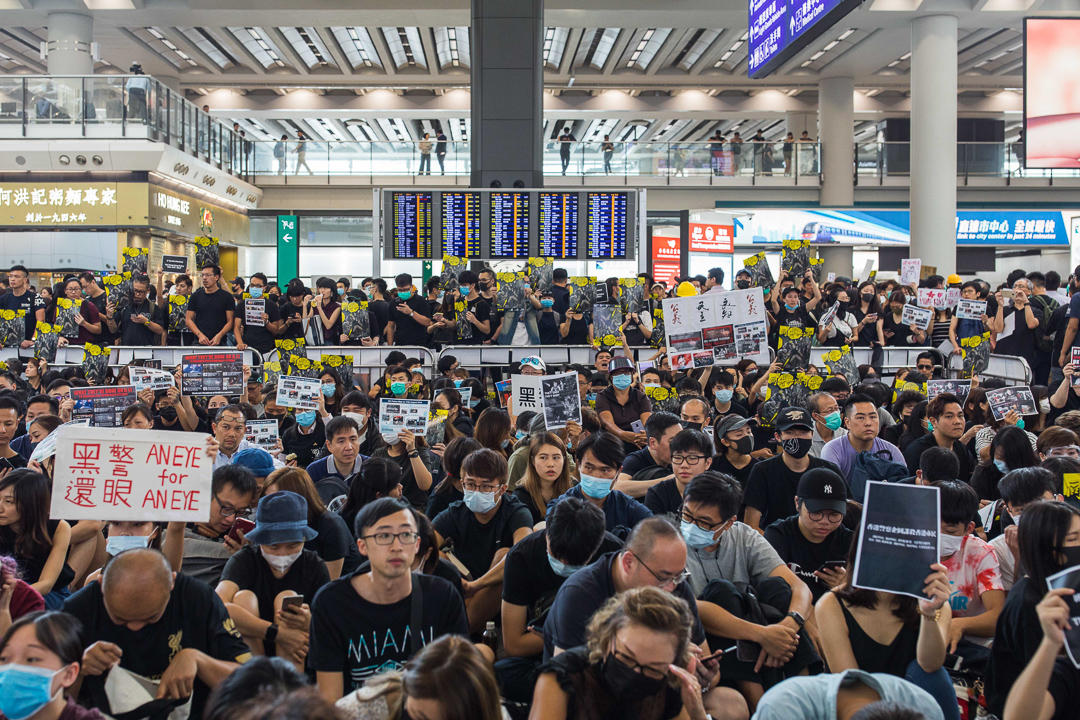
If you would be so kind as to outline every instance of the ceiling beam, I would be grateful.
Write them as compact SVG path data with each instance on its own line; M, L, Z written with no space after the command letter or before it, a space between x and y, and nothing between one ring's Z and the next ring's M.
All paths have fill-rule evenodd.
M418 32L420 36L423 50L427 62L429 74L433 76L437 76L441 75L441 63L438 57L433 36L433 28L419 27Z
M330 53L341 72L346 75L353 75L354 71L351 64L337 42L336 38L328 28L320 27L313 28Z
M683 47L696 32L691 30L683 31L672 29L653 58L646 67L644 75L648 76L655 75L658 70L667 66L669 57L675 52Z
M309 75L310 71L306 63L302 59L291 43L284 35L279 28L275 27L272 30L271 35L278 46L287 57L286 58L301 75ZM266 27L262 29L266 33Z
M382 32L381 26L367 27L368 33L380 57L383 69L389 77L397 74L397 67Z
M970 59L962 63L958 67L958 73L963 74L976 68L976 66L989 60L995 56L1003 53L1007 54L1023 47L1023 39L1019 38L1014 41L1005 42L981 53Z
M571 73L575 56L583 34L583 28L574 27L570 29L559 67L559 73L563 75L567 75Z
M689 75L696 75L706 68L712 68L722 55L738 36L735 30L729 28L723 30L719 34L693 65L689 69Z
M622 57L632 40L636 42L645 31L631 28L620 28L619 33L614 42L611 50L602 67L602 75L611 75L612 73L619 64ZM604 29L600 29L601 34Z
M174 27L167 26L159 28L162 33L179 48L183 49L187 54L195 59L212 72L217 75L222 75L224 70L194 43L190 41L184 33Z
M249 67L258 74L262 75L266 75L266 70L261 63L255 57L232 33L227 27L215 28L219 32L214 33L214 29L206 29L217 41L223 45L239 60L247 59L246 67Z

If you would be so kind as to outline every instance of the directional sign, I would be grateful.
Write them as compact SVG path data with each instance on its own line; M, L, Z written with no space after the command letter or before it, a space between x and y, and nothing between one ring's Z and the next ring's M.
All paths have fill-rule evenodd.
M297 215L277 215L277 273L276 278L279 283L284 283L299 276L299 223Z
M770 74L815 40L823 35L841 19L861 4L862 0L748 0L748 75L752 78L762 78ZM842 32L837 29L837 39Z

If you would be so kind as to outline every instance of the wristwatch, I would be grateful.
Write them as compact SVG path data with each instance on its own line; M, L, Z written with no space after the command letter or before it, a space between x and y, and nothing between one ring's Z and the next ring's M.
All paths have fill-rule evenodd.
M271 623L265 632L264 640L271 642L275 641L279 631L279 627L276 623Z
M419 457L419 455L418 451L414 450L408 454L409 459L410 458L414 458Z
M805 626L805 620L801 614L796 611L792 611L787 614L787 617L792 617L801 629Z

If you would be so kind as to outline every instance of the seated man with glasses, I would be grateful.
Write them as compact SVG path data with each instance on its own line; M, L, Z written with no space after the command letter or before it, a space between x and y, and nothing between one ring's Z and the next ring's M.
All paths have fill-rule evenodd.
M711 647L726 649L738 643L738 652L726 652L720 660L720 670L726 684L733 680L753 711L765 688L788 677L806 673L812 665L820 666L820 660L811 643L815 630L807 621L812 607L812 595L807 585L792 572L768 542L752 528L736 520L742 501L742 490L734 478L715 472L705 472L692 480L685 491L681 515L681 531L689 548L686 566L690 574L689 584L698 601L698 609ZM756 603L749 598L748 588L752 588Z
M532 533L532 516L528 508L507 494L508 467L504 456L489 449L481 449L469 454L462 463L461 472L464 500L455 502L433 519L432 524L436 534L436 545L441 550L452 544L454 555L470 574L463 582L470 629L474 632L483 630L486 623L494 618L500 610L505 556L512 547Z
M411 572L419 546L419 534L415 511L402 499L386 497L373 501L362 508L355 521L358 550L370 560L370 568L328 583L315 596L311 609L311 627L308 663L315 671L319 691L326 700L333 703L362 686L368 677L391 670L398 670L425 645L446 634L468 635L468 624L460 595L450 582L440 577Z
M644 499L645 506L656 516L668 514L676 517L682 505L683 493L692 479L709 469L712 461L712 440L703 432L696 429L685 429L676 434L670 443L671 462L674 476L659 483L650 488Z

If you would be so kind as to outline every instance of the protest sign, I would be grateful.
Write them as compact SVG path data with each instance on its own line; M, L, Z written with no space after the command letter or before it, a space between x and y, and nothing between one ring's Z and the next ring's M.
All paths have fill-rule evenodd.
M137 393L145 389L150 389L155 391L166 390L175 385L174 379L172 374L162 370L145 367L133 366L129 367L129 380L134 387Z
M243 352L209 352L188 354L182 357L182 372L181 376L182 394L198 396L221 395L229 396L244 394L243 369Z
M971 387L971 380L929 380L927 383L927 400L931 401L938 395L944 393L949 393L954 394L963 404Z
M1026 386L1014 386L987 391L986 398L996 420L1001 421L1008 412L1015 410L1021 415L1038 415L1037 405L1030 388Z
M901 324L906 325L913 325L924 330L928 328L933 316L933 311L927 308L923 308L910 303L904 306L901 319Z
M540 376L515 375L511 379L512 389L511 414L518 415L526 411L539 412L542 408L540 384Z
M864 267L857 277L858 281L865 282L871 279L873 272L874 259L868 259L865 263Z
M835 318L839 309L839 300L823 312L817 326L825 329Z
M549 431L562 429L571 421L581 424L581 404L577 384L577 372L568 372L559 374L540 377L542 405L546 426Z
M91 425L97 427L122 427L121 417L124 409L137 402L136 389L132 384L122 386L106 386L72 387L70 393L74 405L72 417L76 419L88 419Z
M294 408L298 410L316 410L319 406L319 397L321 393L321 380L317 378L311 378L289 375L279 376L279 382L277 396L277 404L284 407Z
M496 382L496 395L499 400L502 407L509 408L512 389L512 384L510 380Z
M1071 348L1070 362L1073 366L1074 373L1072 376L1072 386L1080 385L1080 346Z
M111 521L159 521L204 522L210 519L212 462L205 455L206 434L182 432L64 426L58 429L54 478L50 515L51 519Z
M663 299L662 304L668 356L673 369L723 364L737 357L761 363L769 363L765 306L761 288L756 288L688 297Z
M391 398L380 399L379 430L385 439L391 436L395 437L403 430L408 430L420 437L424 437L429 418L430 401L422 400L407 400Z
M961 297L961 288L947 288L946 293L945 308L955 308Z
M929 566L939 562L940 500L938 487L868 481L864 492L864 506L852 580L853 585L858 588L907 595L922 600L927 599L923 591L926 578L932 571Z
M245 319L245 325L261 327L265 325L262 316L265 312L265 299L246 298L244 301Z
M986 309L987 305L986 301L959 299L957 304L956 317L960 319L969 319L980 320L986 313Z
M834 272L828 272L827 275L826 282L829 283L835 282L836 278L836 273Z
M182 274L187 272L188 258L184 256L162 255L162 269L165 273L176 274Z
M279 439L279 427L276 420L271 419L269 420L251 420L246 423L246 438L248 442L264 450L269 451L275 450Z
M606 282L595 282L594 297L594 304L607 304L609 301L608 287Z
M918 305L924 308L944 308L949 307L947 303L946 290L942 289L919 288L917 291L917 301Z
M913 284L917 284L919 280L921 267L921 259L916 258L912 259L902 259L901 264L901 271L900 282L902 285L909 286Z
M1070 610L1069 621L1069 626L1065 633L1065 648L1070 660L1076 668L1080 669L1080 566L1073 566L1052 575L1045 579L1049 590L1069 588L1075 592L1063 598Z
M461 404L462 408L468 408L472 397L472 392L474 390L470 387L461 387L457 389L461 398Z

